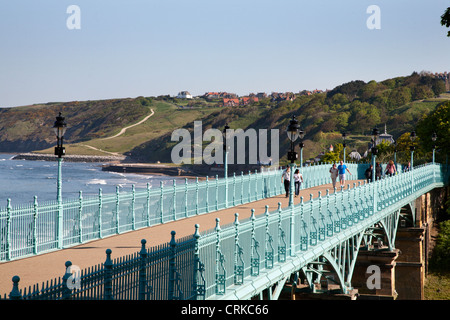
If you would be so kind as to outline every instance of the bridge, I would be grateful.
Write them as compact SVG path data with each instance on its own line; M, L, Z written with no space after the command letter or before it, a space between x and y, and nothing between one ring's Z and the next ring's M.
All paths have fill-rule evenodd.
M157 298L154 291L157 277L164 283L165 293L162 297L169 299L252 299L256 298L273 299L282 298L288 288L290 298L326 292L327 297L356 298L356 292L392 298L418 296L404 289L411 283L402 286L398 271L403 268L410 274L414 274L419 286L423 276L423 237L427 218L422 209L424 203L429 206L429 199L434 191L446 186L448 181L448 168L438 164L428 164L407 172L370 183L359 181L339 190L322 189L316 196L307 192L329 182L328 165L304 168L305 188L294 205L282 207L281 200L276 208L266 206L263 214L256 215L253 208L249 217L242 218L243 214L237 210L244 204L248 207L264 199L273 199L283 193L279 171L255 173L250 175L216 180L210 185L209 181L194 184L194 198L188 198L190 188L188 184L181 188L183 195L182 206L177 206L177 185L172 186L172 204L168 210L174 221L188 225L197 217L236 209L233 222L224 224L217 218L213 229L202 229L200 224L191 225L194 234L177 241L173 231L171 240L165 248L146 250L144 240L140 253L148 261L154 259L152 253L171 252L168 275L153 275L150 281L148 268L140 268L139 276L145 275L136 287L140 298ZM127 207L131 217L130 231L135 231L139 222L151 224L150 205L143 205L144 210L137 211L138 192L133 191L128 197ZM163 225L168 226L164 209L166 201L161 201L154 226L140 226L149 230ZM359 180L367 165L352 164L350 169ZM101 218L102 226L94 225L97 234L105 238L107 219ZM120 210L115 211L117 218L114 230L122 230ZM13 250L4 250L4 257L9 257L7 264L15 263L15 258L11 259ZM103 198L93 205L105 215ZM9 205L6 210L10 229L13 208ZM108 298L114 298L113 288L104 288ZM368 286L367 274L374 274L373 286ZM117 209L124 200L117 195L114 202ZM112 265L109 252L103 266ZM40 253L46 253L63 249L57 247ZM162 190L158 196L163 200L166 195ZM85 209L85 204L77 207L79 212ZM146 200L151 199L150 192L146 192ZM31 241L31 248L40 247ZM37 250L29 256L40 255ZM75 234L79 235L83 229L79 228ZM54 243L65 242L55 238ZM206 192L199 192L203 186ZM184 217L177 217L180 211Z

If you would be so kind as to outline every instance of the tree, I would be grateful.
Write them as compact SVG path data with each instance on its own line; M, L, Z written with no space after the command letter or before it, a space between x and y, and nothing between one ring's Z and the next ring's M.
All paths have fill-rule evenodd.
M322 157L321 161L331 163L336 162L336 163L340 161L343 154L343 145L339 143L337 143L334 147L333 151L326 152L324 156Z
M441 17L441 25L446 27L449 28L450 26L450 7L448 7L445 12ZM450 37L450 31L448 31L447 36Z
M442 162L444 161L447 154L450 149L450 100L437 105L436 109L421 120L417 125L417 133L422 142L422 147L425 151L430 152L432 151L433 144L431 140L432 133L436 132L437 136L436 147L437 145L436 159Z

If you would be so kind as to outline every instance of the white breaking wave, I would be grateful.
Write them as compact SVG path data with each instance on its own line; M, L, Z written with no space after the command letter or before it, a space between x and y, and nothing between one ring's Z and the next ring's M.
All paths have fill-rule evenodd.
M94 184L102 185L106 185L107 184L106 180L100 179L94 179L89 181L85 184L87 185Z

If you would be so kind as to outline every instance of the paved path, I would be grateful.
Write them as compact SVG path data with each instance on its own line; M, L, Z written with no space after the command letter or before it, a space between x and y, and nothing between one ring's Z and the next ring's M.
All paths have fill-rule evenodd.
M41 289L42 282L63 276L65 271L65 262L69 260L75 265L79 266L82 270L103 263L106 258L105 250L112 249L112 259L140 251L141 239L147 239L147 248L170 241L170 234L172 230L176 231L176 239L193 234L195 230L195 224L199 224L201 232L215 227L215 219L220 217L220 224L225 225L234 222L234 213L238 212L240 221L251 216L251 209L255 209L255 215L264 214L265 206L269 204L269 211L277 210L279 201L284 209L288 204L288 198L281 195L214 212L150 227L118 235L111 236L100 240L96 240L80 245L61 250L8 262L0 263L0 295L10 292L12 287L12 277L18 275L21 279L18 287L23 288L38 283ZM308 201L312 193L314 198L318 197L318 192L322 191L323 196L328 188L333 193L331 184L302 190L299 195L304 197L304 201ZM300 202L299 196L294 199L296 204ZM358 181L347 181L351 186Z
M149 119L154 114L154 110L152 108L151 110L151 114L150 114L140 121L134 124L127 127L121 129L121 131L117 134L113 136L105 138L100 139L102 140L106 140L118 137L126 132L128 129L141 124Z

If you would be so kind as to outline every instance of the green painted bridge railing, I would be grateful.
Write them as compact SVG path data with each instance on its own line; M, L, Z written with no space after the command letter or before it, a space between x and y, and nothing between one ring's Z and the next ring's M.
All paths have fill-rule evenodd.
M195 235L198 239L196 254L199 262L199 292L205 293L200 298L213 299L249 299L266 289L280 282L286 281L286 277L323 257L334 267L339 278L337 281L341 286L344 293L351 288L351 277L358 250L362 242L367 240L367 230L378 224L384 226L390 249L395 248L395 237L401 208L433 189L448 184L449 175L446 167L434 164L414 168L412 171L370 183L366 183L351 189L331 194L321 195L316 199L311 198L291 207L270 211L266 208L266 213L240 222L237 213L234 224L221 227L218 218L215 230Z
M174 180L172 186L161 183L160 188L151 188L137 189L133 186L130 192L119 192L118 186L115 194L103 194L100 188L98 196L84 197L80 190L79 199L64 199L60 202L50 201L40 203L35 196L34 203L12 206L9 198L6 207L0 207L0 261L7 261L65 248L110 236L163 223L219 210L282 194L284 190L281 180L282 170L276 169L251 172L226 178L205 179L207 181L192 180L179 183ZM328 163L303 168L304 183L303 188L313 187L330 182ZM361 179L364 171L364 165L348 164L351 171Z
M108 249L105 263L76 273L71 268L71 261L66 262L64 276L40 287L36 285L23 290L19 288L19 276L12 277L13 287L9 295L9 299L125 299L154 300L239 299L249 299L275 284L283 284L287 277L308 265L323 257L335 268L344 293L351 285L351 278L356 256L363 242L372 237L368 232L377 224L383 225L390 250L395 247L395 237L401 207L413 203L417 197L434 189L448 185L449 169L439 164L429 164L401 174L371 183L359 183L357 187L313 198L288 208L271 211L266 206L266 213L239 222L238 213L234 223L222 227L218 219L215 229L200 232L198 224L194 229L194 235L175 241L175 231L172 232L170 243L147 249L143 239L141 252L112 260L112 252Z

